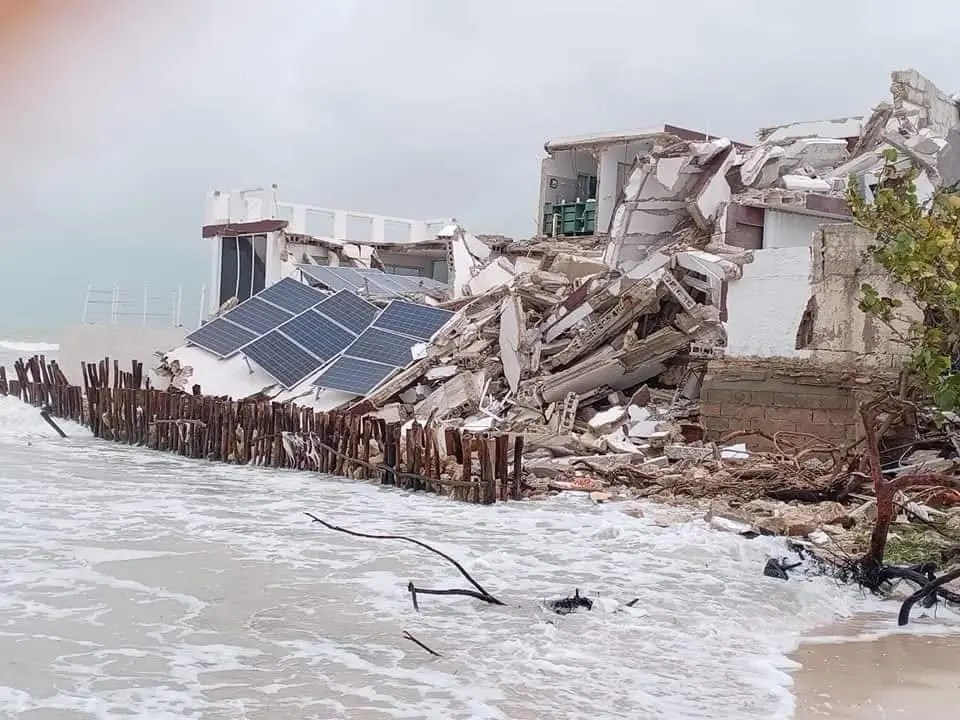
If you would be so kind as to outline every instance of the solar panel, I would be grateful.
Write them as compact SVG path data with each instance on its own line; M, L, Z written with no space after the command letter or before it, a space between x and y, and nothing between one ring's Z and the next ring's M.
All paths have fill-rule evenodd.
M256 363L266 372L287 388L291 388L308 376L320 366L320 362L312 355L281 334L278 330L274 330L243 348L243 354Z
M362 333L345 351L345 355L355 358L359 358L397 367L404 367L412 362L411 348L420 341L377 328L371 327Z
M367 286L371 295L383 295L392 296L401 295L409 292L408 288L401 282L397 282L396 278L402 277L383 273L376 275L366 276Z
M374 389L397 369L391 366L350 357L341 357L328 367L313 384L320 387L339 390L364 396Z
M292 314L258 298L254 297L247 300L223 315L223 318L256 334L261 335L274 329L282 323L291 318Z
M316 356L323 361L329 360L343 350L356 339L354 334L346 330L314 310L309 310L276 328L283 334Z
M241 347L256 339L257 335L246 330L222 318L217 318L203 325L185 338L188 342L221 357L229 356Z
M355 283L346 281L340 276L334 273L329 266L299 265L299 269L314 280L335 291L344 290L348 290L353 292L357 292L362 288Z
M350 291L343 290L329 297L315 309L350 330L356 335L362 333L371 323L378 313L378 308Z
M395 300L390 303L381 313L373 323L375 327L389 330L423 340L429 339L455 314L451 311Z
M394 297L427 290L445 290L447 285L431 278L386 273L378 269L368 268L352 268L337 266L309 265L296 266L308 277L314 281L336 291L345 290L377 297Z
M445 289L446 286L442 283L431 278L425 277L401 276L391 276L400 280L401 284L405 286L410 291L416 291L426 289Z
M302 312L319 303L326 297L324 293L292 278L284 278L257 294L256 297L269 302L295 314Z
M358 289L363 290L366 277L357 272L357 269L353 268L338 266L330 266L329 271L346 282L351 284Z

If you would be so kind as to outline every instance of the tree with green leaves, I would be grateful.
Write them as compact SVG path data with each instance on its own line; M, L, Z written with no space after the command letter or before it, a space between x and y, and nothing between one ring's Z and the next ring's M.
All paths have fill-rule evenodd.
M847 199L856 223L875 234L876 240L870 250L873 259L900 287L900 297L885 295L867 283L861 287L860 309L890 327L908 349L903 391L919 404L932 405L939 413L960 409L960 372L956 372L954 359L960 357L960 197L953 188L940 188L925 202L918 198L916 182L918 171L913 167L903 167L896 150L884 151L885 162L871 199L865 198L855 177L849 181ZM865 462L874 485L878 512L869 552L862 562L869 572L881 569L889 526L895 515L894 495L907 487L936 486L960 489L960 480L934 472L903 475L889 481L883 478L880 466L879 442L883 432L877 420L884 415L888 418L908 407L903 397L879 399L862 407L866 439ZM903 313L905 302L912 302L920 311L908 317Z

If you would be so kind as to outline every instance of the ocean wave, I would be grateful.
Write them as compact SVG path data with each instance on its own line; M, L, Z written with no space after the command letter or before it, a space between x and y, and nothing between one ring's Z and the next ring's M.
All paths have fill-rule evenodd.
M0 482L7 518L0 526L0 558L6 578L0 616L12 629L0 633L0 653L20 652L25 658L24 673L0 688L0 713L85 712L89 696L134 717L183 717L185 707L205 716L365 717L374 702L381 716L448 720L548 717L557 720L635 717L787 720L795 709L788 658L803 634L862 610L867 600L821 577L785 583L761 576L766 558L784 553L784 539L717 533L701 520L660 522L664 508L644 505L644 517L629 516L614 504L594 506L577 495L483 507L307 473L287 473L195 461L78 437L22 443L24 431L43 432L36 409L0 400L0 420L9 419L8 434L0 432ZM421 538L452 554L510 604L501 610L457 599L430 598L414 613L407 590L410 579L430 588L459 583L455 572L415 548L321 532L300 518L304 509L317 507L347 527ZM560 617L543 611L542 601L567 595L575 588L596 600L593 612ZM443 655L433 659L401 639L406 629ZM76 647L54 648L47 639L69 638Z
M15 352L28 353L55 352L59 350L59 344L35 342L27 342L8 340L0 340L0 350L6 350Z
M21 401L14 397L0 395L0 441L29 442L38 439L59 440L54 430L42 418L39 409ZM88 429L78 424L58 418L57 422L70 437L88 437L92 434Z

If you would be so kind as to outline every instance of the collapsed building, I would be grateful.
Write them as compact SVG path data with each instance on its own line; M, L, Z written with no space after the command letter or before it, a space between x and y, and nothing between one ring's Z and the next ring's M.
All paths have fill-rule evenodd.
M889 329L858 310L858 297L864 281L894 295L897 291L865 254L873 238L853 224L844 196L851 178L868 198L878 181L886 149L896 150L900 166L917 168L921 200L941 185L960 181L959 105L915 70L893 72L890 97L865 116L763 128L752 146L667 125L655 130L567 138L547 143L542 172L538 235L527 242L472 234L454 221L407 221L407 236L389 241L385 231L391 219L372 219L371 238L348 239L345 219L335 215L331 232L307 232L301 209L285 220L275 199L217 195L204 236L216 240L214 322L230 323L229 315L286 277L317 288L309 309L331 327L350 330L327 354L316 348L286 380L268 368L284 364L268 353L244 351L258 343L288 356L309 348L276 322L260 336L231 340L232 352L211 359L198 341L168 354L164 364L172 378L188 367L206 393L239 395L263 393L277 399L375 414L385 418L525 433L531 466L557 462L557 457L605 454L650 463L694 455L732 430L808 434L836 443L856 439L858 400L893 383L904 352ZM251 281L244 291L221 268L235 260L242 237L251 237ZM739 452L759 448L768 440L748 436ZM344 292L355 294L365 305L344 306ZM298 316L292 309L277 319L292 324Z

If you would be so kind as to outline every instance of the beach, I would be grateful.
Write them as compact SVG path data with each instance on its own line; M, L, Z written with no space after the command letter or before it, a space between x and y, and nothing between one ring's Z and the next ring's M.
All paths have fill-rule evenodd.
M678 518L678 510L648 504L631 516L618 504L592 504L582 493L485 507L318 474L204 462L95 440L82 428L64 421L65 440L53 433L32 406L0 397L0 483L7 519L0 527L0 717L36 720L141 717L156 720L287 720L291 718L370 720L410 717L444 720L568 720L620 718L789 720L795 704L786 658L797 638L862 608L860 596L824 578L787 583L761 575L766 558L784 551L781 537L748 539L712 530L703 520ZM407 543L354 538L311 525L305 510L361 532L410 536L433 544L459 561L507 605L495 608L463 598L428 597L414 610L406 587L411 580L427 588L462 587L463 581L450 565ZM577 590L594 601L593 611L558 617L543 604ZM442 656L432 656L403 635L406 631Z
M960 658L960 636L945 636L958 617L943 610L927 619L918 608L906 633L896 629L896 603L884 603L821 576L785 582L761 575L765 559L785 552L782 537L745 538L712 530L695 512L649 504L593 504L582 493L484 508L332 477L202 462L94 440L86 429L64 421L67 439L57 437L32 406L0 397L0 481L8 517L0 536L0 717L40 720L128 715L152 720L417 717L450 720L544 718L779 719L823 718L953 717L960 700L954 658ZM406 589L411 578L429 587L456 586L458 579L448 566L403 543L383 543L323 532L303 518L305 509L362 531L410 535L439 544L510 603L502 611L457 599L432 598L413 611ZM594 600L594 611L561 618L545 610L542 601L569 594L576 587ZM56 353L55 344L0 343L0 365L29 350ZM406 630L443 655L437 659L403 637Z
M868 615L827 630L831 636L816 638L804 643L791 658L803 666L794 673L794 689L797 699L796 720L812 720L829 717L835 720L849 720L922 717L926 720L945 720L956 717L960 711L960 634L947 635L938 618L923 618L913 626L897 630L895 617Z

